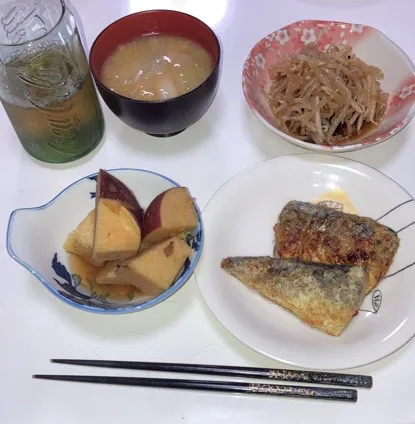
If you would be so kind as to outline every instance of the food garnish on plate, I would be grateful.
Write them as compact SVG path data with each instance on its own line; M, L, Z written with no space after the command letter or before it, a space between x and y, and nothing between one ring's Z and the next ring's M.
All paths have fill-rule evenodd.
M346 191L339 187L335 187L335 188L316 197L311 200L310 203L317 204L325 206L339 210L351 214L358 214L358 211L356 207Z
M269 68L271 87L265 94L279 129L287 134L304 141L321 145L337 145L360 138L376 128L384 118L388 97L381 89L380 82L383 78L383 72L377 67L369 65L355 55L351 46L331 46L325 51L319 51L316 47L309 45L301 52Z
M129 286L137 296L155 296L168 289L180 273L192 250L185 240L186 236L198 225L198 217L192 197L186 187L174 187L158 195L150 204L145 212L131 190L122 182L104 170L100 170L97 178L96 201L95 209L88 213L75 230L70 233L64 243L64 250L77 257L69 263L78 267L78 274L84 273L86 277L80 279L92 288L99 290L100 284L115 297L120 293L124 294Z
M362 266L331 265L299 261L295 259L283 259L264 256L262 257L229 257L222 260L221 267L246 285L274 303L287 309L299 317L302 321L331 335L338 336L348 324L360 306L367 289L366 270Z

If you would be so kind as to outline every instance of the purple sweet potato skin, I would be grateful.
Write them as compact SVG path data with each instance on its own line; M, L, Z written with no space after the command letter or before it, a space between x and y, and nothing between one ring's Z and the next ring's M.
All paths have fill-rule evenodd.
M142 236L142 240L155 229L161 225L161 206L163 199L166 194L168 190L161 193L155 197L148 207L145 213L144 218L142 230L143 231Z
M134 215L139 225L142 223L144 212L132 191L121 181L104 170L100 169L97 180L96 201L97 206L99 199L103 198L108 199L117 200Z

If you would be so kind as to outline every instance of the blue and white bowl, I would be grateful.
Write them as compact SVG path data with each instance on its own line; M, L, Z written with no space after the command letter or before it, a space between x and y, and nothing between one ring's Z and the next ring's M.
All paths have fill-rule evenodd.
M201 254L203 242L203 229L200 210L196 205L198 216L198 226L187 239L192 251L180 275L168 289L156 297L148 299L139 298L111 299L98 295L80 282L77 274L71 274L68 264L68 257L62 246L67 236L95 206L96 173L80 179L67 187L48 203L39 207L19 209L12 212L9 221L7 235L7 250L11 257L30 272L50 291L58 298L67 304L85 311L106 314L120 314L134 312L149 308L167 299L182 287L192 274ZM116 169L108 171L125 183L135 194L142 207L146 208L155 197L162 192L179 184L163 175L140 169Z

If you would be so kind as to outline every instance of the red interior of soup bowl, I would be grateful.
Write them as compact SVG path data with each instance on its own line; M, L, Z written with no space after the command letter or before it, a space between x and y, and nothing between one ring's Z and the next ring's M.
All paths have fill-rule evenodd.
M115 50L118 46L132 41L144 35L153 34L165 34L184 37L197 43L205 49L211 55L213 62L212 74L215 71L219 63L220 55L220 46L219 41L212 29L202 21L190 15L180 12L169 10L151 10L128 15L116 21L103 30L92 45L90 56L90 65L95 77L104 85L100 79L100 75L102 67L105 61Z

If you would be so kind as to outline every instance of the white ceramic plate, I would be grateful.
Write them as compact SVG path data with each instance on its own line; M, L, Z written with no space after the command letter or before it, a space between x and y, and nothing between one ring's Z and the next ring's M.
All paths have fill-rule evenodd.
M415 220L415 203L410 195L398 184L378 171L358 162L332 156L313 154L303 154L278 157L258 164L236 175L218 190L206 207L203 213L206 237L204 251L196 271L196 276L201 293L213 313L226 329L245 344L263 354L289 364L314 369L334 370L356 367L376 361L394 352L410 340L415 335L415 265L385 279L378 285L377 290L366 297L358 314L339 337L330 336L305 324L289 312L266 300L220 269L221 259L228 256L261 255L272 255L273 241L273 227L282 208L290 200L308 201L332 189L339 188L345 190L361 215L376 219L394 209L379 221L399 232L401 244L388 273L392 274L415 262L415 225L407 226Z

